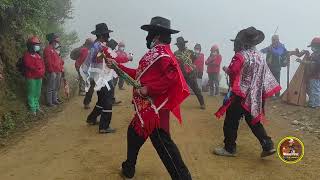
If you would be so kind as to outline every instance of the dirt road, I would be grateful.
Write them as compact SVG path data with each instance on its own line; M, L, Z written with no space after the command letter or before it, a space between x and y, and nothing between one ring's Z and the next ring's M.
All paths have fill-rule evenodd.
M0 151L0 180L7 180L116 180L121 179L118 172L121 162L125 159L126 151L126 130L133 113L130 101L131 95L128 91L117 92L123 104L114 108L112 126L118 129L117 134L99 135L96 127L86 126L85 119L89 111L82 109L82 97L75 98L66 106L65 110L49 120L45 125L32 129L16 144ZM196 98L192 96L183 105L183 115L185 120L182 127L176 121L172 121L171 129L173 138L181 150L182 155L192 174L194 180L215 180L252 179L256 180L263 179L320 179L320 140L313 134L296 131L290 124L291 120L279 115L279 111L285 111L289 106L280 105L276 102L268 103L268 111L270 123L266 129L277 143L282 137L290 135L296 136L302 139L305 145L305 157L300 163L293 165L284 164L276 155L263 160L259 158L261 149L258 143L244 122L241 123L238 142L238 157L234 158L219 157L212 155L211 151L215 146L220 145L223 139L222 126L224 122L214 119L213 114L221 102L221 98L207 97L208 108L205 112L198 109ZM151 180L170 179L164 167L158 157L149 140L141 150L137 167L136 180Z

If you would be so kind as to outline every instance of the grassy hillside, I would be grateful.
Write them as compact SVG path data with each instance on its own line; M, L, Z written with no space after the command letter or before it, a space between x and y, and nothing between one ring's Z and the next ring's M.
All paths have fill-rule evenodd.
M0 137L8 137L12 131L13 132L23 127L27 127L29 123L40 118L31 118L27 112L26 99L25 80L22 75L18 72L15 66L16 62L22 55L26 49L25 44L27 38L33 35L36 35L40 37L43 48L46 44L45 35L52 32L58 33L61 37L62 51L62 55L66 58L72 45L78 40L76 32L67 32L64 28L64 22L72 17L72 7L71 0L57 0L53 1L49 0L1 0L0 3L0 85ZM67 78L73 83L71 87L75 87L75 79L72 75L67 73ZM47 110L48 114L51 111Z

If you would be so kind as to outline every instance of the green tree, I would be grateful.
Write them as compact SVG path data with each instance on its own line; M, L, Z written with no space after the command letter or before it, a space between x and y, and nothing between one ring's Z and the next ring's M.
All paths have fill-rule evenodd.
M43 45L47 44L46 34L54 32L60 35L61 39L62 50L61 51L63 56L67 56L70 49L74 43L78 42L77 33L73 31L69 32L64 29L64 22L72 17L72 0L0 0L0 63L1 65L0 70L6 72L0 72L1 75L6 74L6 78L8 81L19 81L19 75L15 74L16 72L14 65L19 57L21 57L26 48L25 45L26 39L32 35L37 35L41 40ZM12 86L9 82L7 87ZM16 91L13 86L11 90ZM0 91L4 92L1 86Z

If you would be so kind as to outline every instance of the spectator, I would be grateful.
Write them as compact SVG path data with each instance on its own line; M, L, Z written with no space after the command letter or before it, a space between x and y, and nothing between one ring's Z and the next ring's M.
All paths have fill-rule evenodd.
M121 41L118 45L118 50L116 52L118 56L117 59L117 63L121 64L125 64L133 60L132 55L126 53L125 50L125 44L122 42ZM123 88L124 84L124 80L121 77L117 78L117 79L115 83L115 87L116 86L118 82L118 86L120 90L126 90Z
M34 36L30 38L29 38L26 45L27 45L27 50L24 55L23 60L25 68L25 76L27 80L27 97L28 103L30 110L33 115L37 115L37 112L42 113L42 111L40 108L40 104L39 102L41 94L42 80L44 76L45 72L45 67L44 62L40 55L39 56L40 48L40 41L38 37Z
M49 44L44 50L44 60L45 60L48 79L47 86L47 92L46 94L47 104L49 107L53 107L60 104L58 100L58 92L61 81L61 77L63 70L63 62L61 58L56 50L60 45L59 44L60 41L59 36L54 33L51 33L47 35L47 39L49 43Z
M308 83L309 107L314 108L319 108L320 106L320 70L319 72L320 66L320 37L315 37L312 41L309 47L311 47L312 51L312 54L310 55L309 51L303 51L303 55L304 54L308 57L306 61L299 60L298 62L306 64L308 69L306 75L307 75Z
M195 55L196 57L196 61L195 59L194 64L196 68L195 71L196 69L197 83L199 88L202 89L202 80L204 68L204 55L205 54L201 53L201 46L200 44L196 44L194 48Z
M219 83L220 69L222 58L222 57L219 52L219 49L217 45L213 45L211 49L211 53L206 62L207 67L207 71L209 79L209 94L210 96L214 96L219 95Z

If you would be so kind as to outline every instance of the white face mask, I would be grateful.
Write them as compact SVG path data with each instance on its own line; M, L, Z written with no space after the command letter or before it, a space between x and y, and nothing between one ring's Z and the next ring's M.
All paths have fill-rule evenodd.
M59 46L60 48L60 44L58 43L55 44L55 48L56 50Z
M318 49L314 47L313 47L310 49L314 52L318 52L320 50Z
M120 47L119 49L120 51L124 51L126 49L124 47Z
M153 40L150 45L151 50L156 44L156 40Z
M202 52L199 50L195 50L196 55L197 54L200 54Z
M35 45L34 47L34 51L37 52L39 52L41 49L40 45Z

